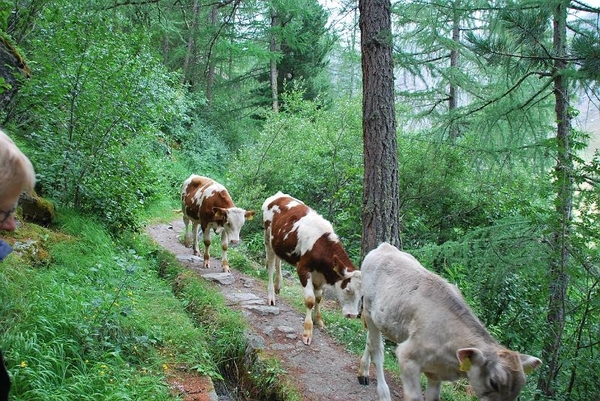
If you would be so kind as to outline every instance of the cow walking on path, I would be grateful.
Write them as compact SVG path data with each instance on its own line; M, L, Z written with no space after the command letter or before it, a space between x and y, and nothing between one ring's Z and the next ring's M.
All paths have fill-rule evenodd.
M441 381L453 381L466 377L477 397L485 401L515 401L525 384L525 373L531 372L541 364L540 359L510 350L500 345L471 311L457 288L423 267L412 255L401 251L385 242L367 255L362 263L363 317L367 330L367 338L365 350L360 362L358 377L361 384L369 384L369 366L372 359L376 369L377 391L380 400L390 400L390 393L383 374L383 363L384 355L382 335L398 344L396 351L406 401L422 401L420 378L422 372L427 376L426 401L440 401Z
M302 338L305 345L310 345L313 337L313 327L312 312L314 307L315 321L319 327L324 328L320 307L324 284L333 286L344 315L350 318L357 317L360 298L361 272L353 265L329 222L302 202L288 195L279 192L265 200L262 207L265 240L266 262L269 276L268 293L268 305L275 305L275 294L279 292L282 285L281 266L282 259L296 268L304 293L304 301L307 308ZM276 271L276 279L274 284L273 275Z
M211 244L211 228L217 234L221 234L222 260L223 272L230 272L227 256L228 243L238 244L240 237L240 231L245 222L253 217L255 212L242 209L235 206L226 188L210 178L192 174L182 185L181 192L183 219L185 226L185 246L190 247L190 240L189 223L192 222L193 254L199 256L198 239L198 224L202 230L205 248L204 257L204 268L210 268L210 259L209 248Z

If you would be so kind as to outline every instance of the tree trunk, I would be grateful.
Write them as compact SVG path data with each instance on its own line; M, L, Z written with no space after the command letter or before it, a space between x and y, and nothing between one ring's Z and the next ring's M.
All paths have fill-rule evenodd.
M364 170L362 223L363 223L361 255L363 257L382 242L386 241L400 248L399 194L398 175L398 150L395 119L393 61L392 58L391 5L389 0L359 0L363 80L363 124Z
M450 50L450 66L452 71L458 68L459 60L459 53L458 51L460 39L460 20L458 11L454 8L453 21L452 40L456 45ZM457 88L451 79L449 86L449 97L448 101L449 115L452 117L458 106L457 92ZM453 119L450 128L450 140L455 141L459 134L457 126Z
M207 104L210 108L213 102L213 91L215 79L215 74L216 64L213 56L212 58L212 51L209 55L208 63L207 80L207 87L206 92ZM210 18L209 22L213 28L213 32L217 32L218 16L219 8L215 5L212 9L210 14Z
M278 75L277 66L276 55L279 50L279 48L276 36L274 30L278 23L276 12L272 10L271 17L271 27L272 29L270 39L270 50L271 54L270 67L270 80L272 92L272 103L273 111L277 113L279 109L278 98L278 90L277 81Z
M196 35L198 24L198 19L199 7L198 0L195 0L193 5L191 25L189 27L186 48L186 52L182 69L182 83L190 85L190 89L193 90L193 81L192 66L196 56Z
M554 10L554 52L555 58L553 70L554 82L555 110L557 125L557 151L554 182L556 194L556 219L552 226L552 232L549 238L551 250L551 256L549 264L549 300L547 320L548 324L548 329L544 339L542 355L546 368L539 376L538 388L543 396L554 397L556 393L556 380L561 367L561 357L560 353L565 324L565 313L567 301L567 291L569 283L568 269L569 255L569 237L571 232L574 184L573 171L573 156L571 150L571 117L569 109L568 79L563 75L567 65L566 56L566 25L568 1L562 0Z
M357 86L356 80L357 68L355 68L355 64L353 56L356 52L356 42L357 30L358 10L354 7L353 14L353 23L351 33L351 42L349 58L350 60L350 75L349 94L349 98L352 99L354 98L355 86Z

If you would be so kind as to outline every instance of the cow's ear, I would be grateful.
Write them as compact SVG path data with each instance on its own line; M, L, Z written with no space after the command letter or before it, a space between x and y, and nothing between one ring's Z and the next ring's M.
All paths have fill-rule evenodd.
M460 363L459 369L464 372L468 372L471 368L472 364L480 364L483 360L483 352L476 348L462 348L457 351L457 357Z
M246 211L245 214L245 219L248 220L252 220L255 214L255 211Z
M337 274L340 278L344 278L345 272L345 266L342 264L337 255L334 255L333 260L333 269Z
M532 373L535 369L541 365L542 361L539 359L535 357L528 355L524 354L520 354L520 357L524 372L528 374Z
M213 207L213 212L216 218L226 218L227 216L227 209L222 208L218 207Z

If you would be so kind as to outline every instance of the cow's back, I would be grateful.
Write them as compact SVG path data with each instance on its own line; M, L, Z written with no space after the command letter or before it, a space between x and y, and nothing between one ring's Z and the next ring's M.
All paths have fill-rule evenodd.
M212 179L207 177L192 174L183 184L181 192L182 202L182 211L187 217L194 221L203 221L205 224L214 220L214 216L213 207L228 208L235 207L225 187Z
M294 265L306 251L311 249L316 241L324 234L333 234L333 229L329 223L304 203L286 194L280 192L266 199L262 208L265 230L268 237L268 244L279 257Z
M420 336L420 340L434 344L441 344L450 336L467 336L467 332L494 341L487 331L467 306L457 288L438 276L424 268L412 255L398 250L387 243L383 243L374 251L370 252L364 260L361 268L363 280L362 286L365 303L373 320L387 338L397 343L401 343L418 331L428 335Z

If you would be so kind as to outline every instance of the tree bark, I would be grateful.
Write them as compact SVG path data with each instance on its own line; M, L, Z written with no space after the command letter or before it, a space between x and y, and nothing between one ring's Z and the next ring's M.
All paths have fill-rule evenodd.
M556 393L556 380L561 367L561 358L560 353L565 325L565 315L569 282L568 266L569 260L569 238L571 231L574 187L573 166L573 155L571 149L571 116L569 112L569 101L568 78L563 75L567 67L566 50L566 28L568 0L563 0L555 6L553 24L554 30L553 47L555 59L553 68L555 105L555 112L557 124L557 152L554 182L556 194L555 206L556 210L556 220L552 226L552 232L549 239L551 249L549 267L549 300L547 320L548 328L543 345L542 355L546 368L540 375L538 382L538 388L541 394L547 397L554 397Z
M191 21L189 27L186 48L186 52L182 68L182 83L190 85L190 89L193 90L194 83L192 69L193 71L193 63L196 57L197 46L196 45L196 39L198 24L199 5L198 0L194 0Z
M450 64L451 70L458 69L459 61L459 53L458 51L460 39L460 19L458 11L454 8L453 21L452 40L456 45L450 52ZM451 117L458 107L457 90L457 86L450 80L449 89L449 96L448 103L449 113ZM458 127L455 122L452 122L450 129L450 140L454 142L459 135ZM453 7L457 5L453 3Z
M276 55L279 50L279 48L276 36L274 30L278 23L276 12L273 10L271 13L271 26L272 30L270 38L270 50L271 54L270 67L270 79L272 95L272 105L273 111L277 113L279 111L278 94L277 78L278 78Z
M216 64L213 57L211 53L208 60L207 83L206 96L207 100L207 104L209 107L212 106L213 100L213 91L215 80L215 74ZM218 17L219 10L218 6L214 5L211 10L209 22L213 28L215 32L217 31Z
M389 0L359 0L363 80L363 142L364 156L363 208L362 219L363 227L361 253L363 257L382 242L386 241L400 248L399 194L398 175L398 150L395 119L394 88L391 23L391 5Z

